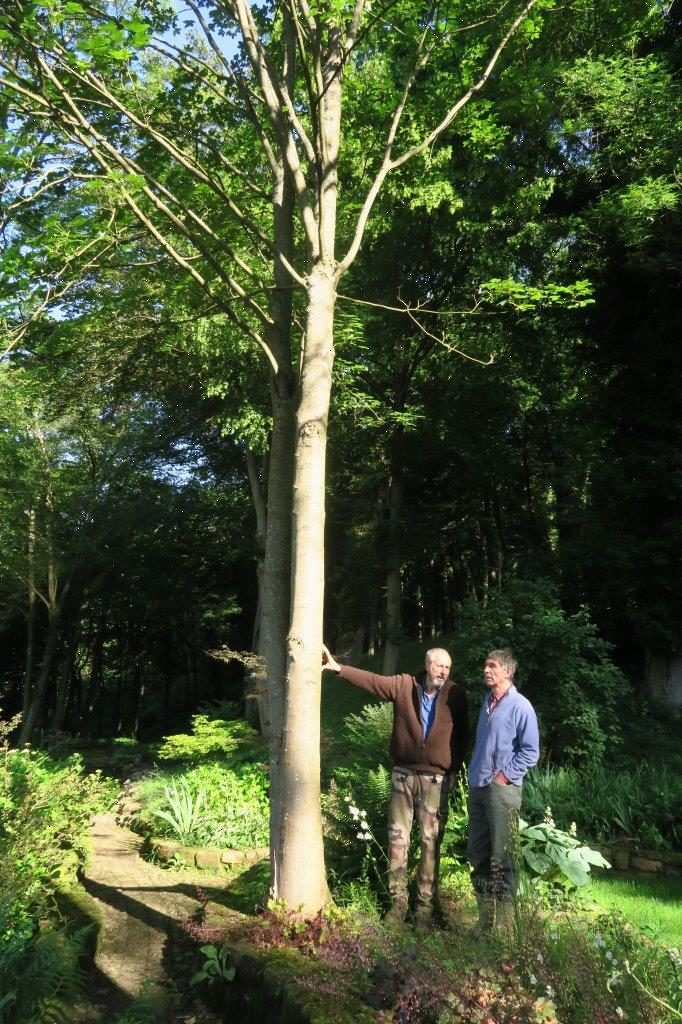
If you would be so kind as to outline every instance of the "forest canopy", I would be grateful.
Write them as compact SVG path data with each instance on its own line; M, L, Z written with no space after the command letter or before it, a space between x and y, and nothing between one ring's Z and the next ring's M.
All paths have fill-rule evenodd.
M643 3L489 3L283 4L250 8L246 0L123 4L20 0L0 16L1 149L0 420L0 700L9 713L23 711L22 738L39 729L96 735L165 735L210 699L241 696L243 669L223 651L252 652L263 659L268 685L273 807L282 809L299 766L290 750L319 748L319 713L300 714L304 694L319 693L319 643L323 634L342 651L382 651L385 671L394 671L405 639L472 637L458 664L474 685L479 642L514 642L520 621L533 624L535 641L521 630L528 680L541 680L543 650L579 702L597 761L617 731L615 691L644 692L647 659L680 655L682 548L680 440L680 229L679 12ZM567 735L551 747L558 758L584 753ZM319 763L310 763L310 800L319 815ZM276 810L270 829L285 842L287 821ZM578 653L595 671L576 669Z

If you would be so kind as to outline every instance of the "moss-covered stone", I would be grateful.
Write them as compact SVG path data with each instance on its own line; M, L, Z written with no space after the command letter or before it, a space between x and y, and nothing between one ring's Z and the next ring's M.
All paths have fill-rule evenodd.
M336 973L327 966L311 959L290 948L260 950L244 943L232 943L228 940L227 945L230 950L230 962L236 969L235 980L223 986L221 1001L225 1019L231 1019L231 1014L239 1015L240 1024L360 1024L371 1024L375 1019L375 1010L348 993L340 1003L337 992L327 995L314 988L324 989L326 981L337 981Z
M223 1014L225 1020L239 1019L240 1024L372 1024L376 1016L373 1009L346 991L340 1000L338 988L339 975L337 970L291 947L259 948L249 941L254 922L253 918L211 900L205 907L204 927L218 930L229 953L229 964L237 969L233 982L214 982L202 993L216 1010Z
M95 899L78 883L73 881L67 884L60 884L55 891L55 899L59 911L74 930L88 928L85 946L85 955L87 963L81 966L89 967L94 961L100 945L102 929L102 918Z

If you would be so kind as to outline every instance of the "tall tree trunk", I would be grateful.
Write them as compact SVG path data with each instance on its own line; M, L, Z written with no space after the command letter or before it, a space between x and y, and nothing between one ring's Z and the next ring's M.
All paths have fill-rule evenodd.
M282 803L284 811L276 850L278 893L289 905L300 905L306 914L320 908L327 899L320 802L320 746L321 650L323 623L324 579L324 515L326 439L333 358L333 322L335 299L334 268L327 263L319 263L310 274L304 360L302 368L297 425L293 512L291 627L288 640L287 685L284 720L284 743L282 753Z
M286 686L286 641L290 617L291 548L291 513L295 424L293 398L274 393L273 398L273 426L271 442L266 547L263 570L260 651L265 660L269 714L271 887L273 895L279 894L279 859L275 851L281 847L282 807L282 753L284 729L284 709Z

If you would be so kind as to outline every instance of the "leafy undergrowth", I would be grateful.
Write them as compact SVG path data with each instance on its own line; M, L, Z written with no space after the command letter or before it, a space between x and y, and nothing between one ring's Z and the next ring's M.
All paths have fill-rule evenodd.
M263 761L264 749L262 738L245 722L236 720L210 719L205 714L193 717L191 733L167 737L158 754L161 761L170 762L148 776L135 787L135 797L142 805L131 823L143 835L170 838L186 845L242 850L266 846L268 842L268 771Z
M373 1020L387 1024L615 1024L624 1020L637 1024L673 1024L682 1014L679 955L637 932L618 915L559 914L550 919L530 910L518 914L513 933L477 941L464 930L437 930L425 935L409 928L389 929L379 923L335 909L307 921L278 904L272 904L249 925L246 937L251 949L262 957L295 950L304 969L290 972L289 982L302 996L313 994L329 1002L331 1020L334 1006L342 1007L351 999L360 999L371 1011ZM234 936L200 920L187 925L188 936L214 961L223 965L224 978L215 977L212 983L240 985L239 957L235 955L236 972L230 967ZM243 950L244 932L238 938Z

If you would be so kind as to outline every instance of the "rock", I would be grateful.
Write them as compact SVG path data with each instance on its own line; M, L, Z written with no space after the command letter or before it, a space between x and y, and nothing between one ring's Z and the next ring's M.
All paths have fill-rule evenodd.
M151 845L156 856L159 860L168 861L179 851L179 845L170 841L158 840L152 840Z
M663 865L660 860L654 860L640 856L633 856L630 862L630 866L635 870L642 872L653 873L662 871Z
M629 866L630 855L627 850L618 849L613 851L613 867L618 870L627 870Z
M221 854L221 860L223 864L236 864L243 863L246 859L244 851L228 850L223 850Z
M195 863L197 868L202 869L220 870L222 866L221 855L221 850L209 849L207 850L197 850L195 854Z

